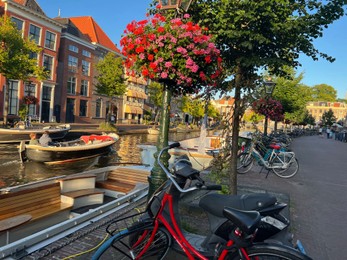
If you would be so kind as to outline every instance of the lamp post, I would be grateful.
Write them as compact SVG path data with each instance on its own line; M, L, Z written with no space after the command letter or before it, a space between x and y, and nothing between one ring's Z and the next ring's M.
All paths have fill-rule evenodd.
M154 155L155 158L157 158L158 154L160 150L168 145L168 139L170 115L170 102L172 93L167 83L163 82L164 87L162 103L162 111L160 119L160 126L158 139L157 144L157 151ZM151 175L148 177L149 187L148 195L148 199L150 199L153 193L165 182L167 178L165 173L158 164L156 159L151 171ZM182 10L186 12L191 4L192 0L158 0L162 10L176 10L179 15ZM168 163L170 156L166 151L162 157L162 161L165 166L168 166Z
M186 12L189 8L190 5L193 0L159 0L159 3L161 7L161 9L165 10L169 9L174 10L172 9L176 9L178 13L182 10Z
M267 79L269 80L264 81L264 86L266 98L268 100L270 96L271 97L276 85L277 84L270 79L272 78ZM264 129L264 133L265 137L267 135L268 121L268 117L269 116L265 115Z

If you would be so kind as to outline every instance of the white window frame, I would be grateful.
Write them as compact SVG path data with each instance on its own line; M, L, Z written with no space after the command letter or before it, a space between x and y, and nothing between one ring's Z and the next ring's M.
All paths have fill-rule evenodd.
M82 52L82 54L83 56L91 58L91 52L83 49Z
M48 68L45 65L45 57L49 57L52 62L51 63L51 68L47 70L51 71L50 72L49 79L52 79L53 75L54 61L54 57L46 54L43 54L42 63L43 67Z
M36 43L37 45L41 45L42 29L42 28L34 24L30 24L29 26L29 30L28 33L29 39L33 39ZM38 28L40 33L39 34L38 39L37 41L36 37L31 37L34 36L29 32L31 32L31 28L32 26L36 28ZM34 35L36 36L36 34Z
M90 62L83 60L82 61L82 74L88 76L90 75Z
M52 50L55 50L56 48L57 35L56 34L52 32L47 30L45 34L45 38L44 47ZM52 46L47 46L46 44L47 40L47 36L50 35L54 35L54 41L50 40L52 39L48 39L49 41L49 43L52 43L53 41L53 48L50 47Z
M70 51L77 53L79 52L79 48L77 46L73 45L70 44L68 48Z
M78 68L78 58L74 56L70 55L68 57L68 70L71 72L77 72Z

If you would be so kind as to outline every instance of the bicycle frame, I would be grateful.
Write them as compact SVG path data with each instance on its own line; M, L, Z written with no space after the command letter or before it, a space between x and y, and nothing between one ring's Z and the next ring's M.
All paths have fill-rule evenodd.
M253 143L250 149L250 153L258 162L261 161L265 167L265 168L270 169L276 168L285 169L287 168L295 157L295 154L292 152L284 152L278 151L275 149L270 149L272 150L267 160L265 160L263 156L260 153L254 146ZM291 157L289 161L287 163L285 159L287 155L292 155L289 157ZM276 163L277 164L273 164L274 159L278 159L280 164ZM284 160L283 161L279 155L283 155L284 156Z
M182 232L180 227L177 222L174 212L173 199L173 195L169 194L170 193L165 192L163 199L162 197L160 208L157 214L154 218L154 231L151 236L147 244L143 249L139 255L139 258L144 254L154 240L155 234L161 223L165 227L179 245L185 254L189 259L195 259L208 260L209 258L205 256L192 246L186 238ZM234 244L234 240L229 240L226 244L226 248L222 250L217 259L222 260L226 257L229 251L226 249L232 247ZM170 221L169 222L164 215L164 211L168 205ZM245 255L245 260L249 258ZM246 252L241 250L244 254ZM173 224L171 226L170 222Z

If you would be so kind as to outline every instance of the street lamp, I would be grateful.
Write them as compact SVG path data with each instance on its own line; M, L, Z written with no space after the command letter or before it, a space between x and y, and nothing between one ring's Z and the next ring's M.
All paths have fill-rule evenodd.
M157 152L153 155L156 159L150 175L148 178L149 185L148 200L154 192L165 182L167 178L165 173L157 163L157 157L160 150L168 145L169 124L170 116L170 102L172 94L171 91L166 83L164 83L164 88L162 100L162 111L160 121L160 126L157 144ZM162 10L176 10L177 14L180 14L181 9L187 12L192 0L158 0ZM163 164L167 166L170 156L166 151L162 156Z
M159 0L159 3L161 7L161 9L175 9L179 12L181 10L185 11L186 13L189 8L190 5L193 0Z
M267 101L270 97L271 97L276 85L276 83L271 80L273 79L269 78L267 79L269 80L264 81L264 88ZM268 117L269 116L265 115L264 129L264 133L265 137L267 135L268 121Z

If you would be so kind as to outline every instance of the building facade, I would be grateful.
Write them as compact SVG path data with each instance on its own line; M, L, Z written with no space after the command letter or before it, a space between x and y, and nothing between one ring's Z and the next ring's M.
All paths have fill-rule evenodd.
M8 79L10 83L8 90L5 87L6 79L0 74L0 118L4 116L5 102L5 97L8 91L9 97L8 103L9 105L8 110L9 118L14 117L18 117L19 111L23 103L24 96L33 96L37 98L38 102L29 106L29 116L38 120L48 122L54 121L54 96L57 83L57 78L58 54L60 46L60 37L63 26L52 19L48 18L38 5L34 0L5 0L0 2L0 15L5 15L11 18L21 32L24 38L32 38L42 49L41 53L35 56L39 65L45 67L49 73L49 77L45 80L40 82L33 78L28 83L14 79Z
M347 115L347 105L346 103L336 102L327 102L320 101L316 102L308 102L307 106L306 107L309 112L314 118L316 122L317 125L321 122L323 114L331 109L333 111L335 118L336 116L337 121L341 121L345 123L346 123Z
M33 78L30 84L11 79L10 90L9 115L17 117L24 95L34 95L38 101L36 105L30 105L29 114L31 118L43 122L90 123L100 123L105 121L110 114L115 121L122 123L142 123L144 111L144 102L147 98L145 91L147 82L141 79L133 78L127 78L128 90L123 96L110 97L98 94L95 88L97 72L95 66L107 53L111 52L120 57L124 58L116 46L92 17L88 16L63 18L59 17L52 19L46 16L35 0L2 0L0 4L1 15L8 15L16 24L19 30L23 31L23 37L32 37L43 50L37 58L39 63L50 71L50 77L46 80L39 82ZM0 119L4 113L5 94L4 83L6 79L0 75Z

